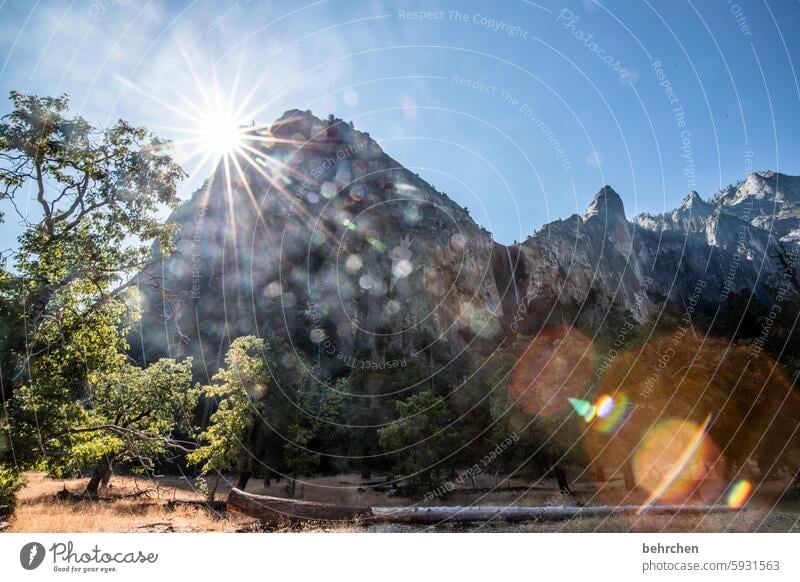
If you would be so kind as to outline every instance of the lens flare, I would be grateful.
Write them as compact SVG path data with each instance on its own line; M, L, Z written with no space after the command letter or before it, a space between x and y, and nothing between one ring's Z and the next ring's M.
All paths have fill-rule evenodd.
M568 397L567 399L576 413L580 416L588 423L594 421L593 428L605 433L609 432L618 427L623 419L627 410L628 404L628 400L625 395L620 394L614 397L607 395L601 395L594 404L587 400L579 398Z
M727 506L734 508L741 508L750 496L752 489L752 484L747 480L740 480L730 488L727 494Z
M703 422L698 424L688 420L670 419L649 432L634 458L634 471L638 484L651 493L640 509L640 514L659 499L670 502L687 500L703 483L710 475L709 460L715 457L716 448L706 434L712 418L710 413Z
M557 326L540 331L520 356L514 367L510 390L518 407L530 414L541 414L549 416L559 412L582 398L588 381L594 370L593 347L591 340L571 326ZM585 407L581 406L585 413L589 413L593 405L588 402ZM583 418L587 418L586 414L577 411ZM595 416L592 412L587 422Z
M600 418L606 418L612 411L614 407L614 400L611 396L605 395L601 395L598 399L596 403L597 415Z
M586 400L569 397L568 400L577 414L581 416L587 423L591 422L595 417L597 413L597 407Z
M613 397L604 395L599 398L596 405L599 419L594 425L597 430L604 433L608 433L620 427L627 416L629 400L625 394L618 394Z

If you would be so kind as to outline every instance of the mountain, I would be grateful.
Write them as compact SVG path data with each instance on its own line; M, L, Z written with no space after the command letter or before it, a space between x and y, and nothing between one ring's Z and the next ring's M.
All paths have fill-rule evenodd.
M457 204L386 154L372 138L339 119L320 120L308 111L290 110L260 133L260 145L252 163L241 162L243 175L231 168L229 187L222 167L168 219L180 227L176 251L163 259L157 247L153 251L160 264L137 276L142 295L143 322L130 341L137 358L194 355L197 374L204 378L217 368L231 339L252 332L291 345L335 372L346 367L371 369L404 365L409 358L443 366L454 358L484 354L520 333L531 334L548 325L581 323L595 330L612 329L628 317L641 322L662 306L673 312L713 312L731 292L753 291L754 300L770 306L776 289L790 281L792 294L797 290L787 245L797 234L799 178L764 172L752 175L706 202L694 191L671 213L627 219L622 199L609 185L601 188L584 213L547 224L521 244L500 245Z
M800 240L800 177L786 175L769 171L752 173L744 180L720 192L712 198L712 202L720 208L722 212L731 214L766 230L772 229L773 234L785 242L792 242Z

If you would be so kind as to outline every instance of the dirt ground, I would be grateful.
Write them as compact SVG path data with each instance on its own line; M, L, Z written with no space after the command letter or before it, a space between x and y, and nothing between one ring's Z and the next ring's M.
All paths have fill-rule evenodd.
M657 532L745 532L756 531L779 532L800 532L800 501L776 501L786 483L777 481L764 484L748 503L743 511L728 513L672 516L626 516L579 518L564 521L508 523L498 521L471 524L445 523L432 527L380 524L376 525L304 523L265 528L254 519L202 505L203 497L191 480L177 477L162 477L155 480L115 476L99 501L56 500L58 491L80 492L87 480L52 480L40 473L27 473L28 484L20 494L20 504L6 531L19 532L235 532L280 531L393 532L439 531L444 532L619 532L634 531ZM477 490L457 489L444 498L435 497L420 505L502 505L535 506L640 504L644 494L628 494L618 478L602 483L581 482L574 485L575 497L558 493L554 482L540 481L533 487L521 481L484 476L475 483ZM385 491L363 490L358 474L311 478L297 484L297 499L373 507L415 505L411 501ZM251 493L287 497L286 481L272 481L268 488L262 480L252 479L246 490ZM220 483L217 499L224 501L231 486L229 479Z

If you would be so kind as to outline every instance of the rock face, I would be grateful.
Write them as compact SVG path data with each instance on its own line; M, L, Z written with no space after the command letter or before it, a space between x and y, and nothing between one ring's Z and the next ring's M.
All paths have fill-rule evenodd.
M712 198L712 202L719 207L722 212L733 215L773 233L773 235L785 242L792 242L800 240L800 177L766 171L751 174L744 180L720 192Z
M768 304L775 289L791 279L792 293L796 287L788 245L799 234L798 178L769 173L754 174L706 203L693 191L673 213L627 220L622 199L609 185L602 188L584 213L548 224L521 244L503 247L469 217L469 212L388 156L370 136L337 119L320 120L308 112L290 110L260 134L252 160L218 170L170 219L181 227L176 251L139 277L143 303L142 324L130 341L138 358L192 355L201 380L215 371L231 340L252 332L287 343L333 370L345 368L391 368L421 356L440 363L465 355L484 353L517 333L533 333L547 325L582 321L598 329L629 316L641 321L662 303L680 313L689 301L699 309L713 310L731 291L752 290L756 299Z

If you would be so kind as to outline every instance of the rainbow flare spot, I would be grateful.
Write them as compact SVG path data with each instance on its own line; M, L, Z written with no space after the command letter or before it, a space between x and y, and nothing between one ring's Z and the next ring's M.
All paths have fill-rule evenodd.
M595 417L596 413L596 407L588 401L586 400L569 397L568 399L573 408L587 423L592 421Z
M612 411L614 407L614 400L611 396L605 395L601 395L598 399L596 403L597 415L600 418L604 418L608 416Z
M747 480L740 480L731 487L727 494L727 506L734 508L738 508L742 507L749 497L752 491L752 484Z
M623 394L619 394L614 397L607 395L601 395L593 405L589 400L568 397L568 400L577 414L583 418L587 423L595 421L594 427L602 432L609 432L618 427L628 408L628 398Z
M599 398L596 405L600 419L596 424L596 428L602 432L607 433L618 427L624 418L628 408L628 398L623 394L619 394L614 397L604 395Z

